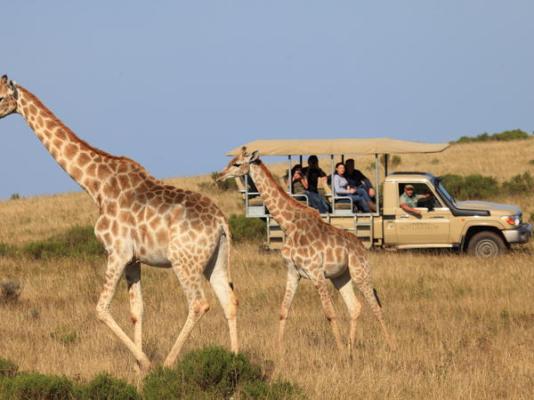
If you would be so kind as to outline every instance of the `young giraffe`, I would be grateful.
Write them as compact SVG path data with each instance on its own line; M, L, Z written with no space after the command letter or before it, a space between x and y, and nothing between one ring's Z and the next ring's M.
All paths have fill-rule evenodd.
M395 348L394 338L389 336L382 316L381 307L376 291L372 287L370 279L370 270L365 247L355 235L324 222L317 211L297 202L280 187L264 164L259 160L257 150L249 155L243 147L242 153L234 158L220 174L221 180L249 174L254 182L266 207L285 233L285 241L281 254L287 265L288 276L286 289L280 312L279 345L282 349L282 341L289 310L300 280L303 277L311 280L318 291L326 317L331 326L338 348L342 350L342 344L334 308L327 289L327 279L331 280L336 288L341 294L350 314L349 355L351 355L356 333L356 322L361 310L361 306L354 293L352 281L356 283L380 324L390 348Z
M229 275L230 259L230 232L224 215L210 199L200 194L166 185L153 177L139 164L127 158L114 156L93 147L81 140L59 120L30 92L11 81L5 75L0 78L0 118L15 112L23 116L36 135L59 164L91 197L101 211L95 226L95 234L105 247L108 257L105 284L97 305L97 315L129 349L136 359L138 371L145 373L150 367L150 361L142 349L142 326L143 308L140 263L173 269L186 295L189 307L187 319L163 365L170 366L174 363L184 343L196 323L208 311L209 306L202 288L202 274L208 279L223 309L228 322L232 351L238 352L237 329L236 325L237 301ZM110 312L110 305L120 278L124 273L128 287L132 322L134 326L134 340L130 339L114 320Z

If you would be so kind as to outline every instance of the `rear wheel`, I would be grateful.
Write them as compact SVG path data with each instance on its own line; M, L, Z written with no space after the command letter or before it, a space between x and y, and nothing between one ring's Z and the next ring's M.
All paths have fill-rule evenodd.
M482 231L473 235L468 244L467 251L469 255L471 255L483 258L489 258L504 254L507 250L507 247L504 241L497 233L489 231Z

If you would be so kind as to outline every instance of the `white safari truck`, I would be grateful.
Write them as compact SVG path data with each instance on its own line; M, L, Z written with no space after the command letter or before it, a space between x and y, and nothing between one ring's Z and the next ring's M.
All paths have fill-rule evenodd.
M381 138L370 139L292 140L257 140L244 145L251 151L258 150L263 157L280 156L287 158L289 172L296 161L304 167L308 155L320 156L320 166L326 174L333 175L335 162L342 161L349 155L358 162L358 157L371 155L374 159L375 170L373 178L376 195L376 211L369 213L354 212L346 197L338 196L328 184L320 189L321 194L328 200L331 210L321 215L328 223L356 234L368 248L388 248L405 249L428 248L453 248L481 257L492 257L506 252L512 245L528 243L532 232L532 225L523 223L521 210L517 206L480 201L457 201L448 192L438 177L426 172L400 172L388 173L388 161L391 154L433 153L445 151L449 144L433 144ZM242 193L246 217L265 219L267 231L267 245L272 249L282 248L284 233L268 212L249 177L236 179L239 189ZM405 211L400 205L400 198L406 185L413 185L416 196L425 194L425 200L415 206L419 215ZM306 194L292 194L290 182L281 179L280 183L286 187L289 195L304 203L309 203ZM226 154L235 157L241 150L241 145ZM381 163L384 174L382 180Z

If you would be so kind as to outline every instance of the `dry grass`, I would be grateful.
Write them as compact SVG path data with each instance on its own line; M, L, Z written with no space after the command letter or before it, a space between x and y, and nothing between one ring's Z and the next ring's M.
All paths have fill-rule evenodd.
M381 296L387 321L399 344L398 352L390 352L382 339L378 325L365 306L358 329L359 342L352 363L337 352L317 295L309 281L303 281L297 294L288 324L285 356L278 355L275 342L279 308L285 285L286 273L279 254L260 252L256 243L234 246L232 274L240 298L239 331L242 348L275 369L273 374L299 384L311 398L377 398L410 399L414 398L459 399L530 398L534 393L534 270L532 266L532 246L499 259L482 263L475 259L446 252L370 252L375 285ZM129 353L95 317L95 306L103 281L105 259L63 259L35 261L18 257L0 257L0 279L17 279L25 288L17 301L0 304L0 357L10 358L26 370L90 377L103 370L134 382L133 360ZM85 193L70 194L0 202L0 242L16 245L51 236L72 226L89 224L96 218L96 210ZM528 163L534 141L523 143L492 143L457 145L443 154L413 157L403 156L402 169L423 169L437 173L481 173L495 176L501 181L532 167ZM147 352L156 362L162 362L186 317L186 301L171 271L146 267L143 273L143 289L146 305L144 341ZM213 308L195 329L185 350L212 344L229 345L225 321L211 291L207 290ZM123 281L113 304L113 312L121 325L130 331L126 289ZM212 196L228 215L240 211L239 194L213 192ZM177 186L197 190L196 184L209 178L172 179ZM528 213L533 211L533 193L511 200L521 204ZM344 306L336 294L336 310L346 333L348 322ZM463 158L470 148L476 156Z

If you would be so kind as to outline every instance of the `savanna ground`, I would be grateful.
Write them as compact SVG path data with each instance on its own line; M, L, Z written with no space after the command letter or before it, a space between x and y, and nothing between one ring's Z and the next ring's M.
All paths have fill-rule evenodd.
M309 281L302 281L292 308L285 339L286 354L277 353L276 338L279 306L285 289L286 271L278 254L259 251L259 243L235 243L233 250L232 275L240 300L238 324L241 348L261 364L269 374L298 384L310 398L348 399L353 398L410 398L458 399L531 398L534 394L534 288L533 244L495 260L485 261L445 251L433 253L376 251L369 254L373 270L374 285L381 295L386 320L400 347L392 353L385 344L377 323L365 305L358 326L358 342L352 362L337 352L328 324L323 316L318 295ZM89 379L102 370L135 383L133 357L95 317L95 305L102 287L105 261L103 257L83 257L39 259L7 253L0 257L0 279L18 280L24 286L18 302L0 304L0 357L11 359L23 369ZM74 193L5 201L0 203L0 243L17 246L59 234L76 225L85 226L94 223L97 211L86 194ZM483 143L455 145L443 153L403 157L399 170L427 170L437 175L452 173L463 175L477 173L493 176L502 181L525 171L534 172L534 140L505 143ZM144 342L147 353L156 362L161 362L171 347L186 317L186 300L172 271L146 267L143 271L143 289L145 304ZM186 344L185 351L211 344L229 345L226 323L214 297L207 288L213 308L201 321ZM122 282L113 303L113 313L121 326L130 332L126 283ZM240 198L236 192L207 192L228 215L241 213ZM534 193L525 193L514 198L496 197L500 201L519 204L528 220L534 212ZM179 187L199 190L198 184L209 181L208 176L168 180ZM349 320L340 298L332 290L341 326L346 335ZM364 169L372 159L356 159Z

